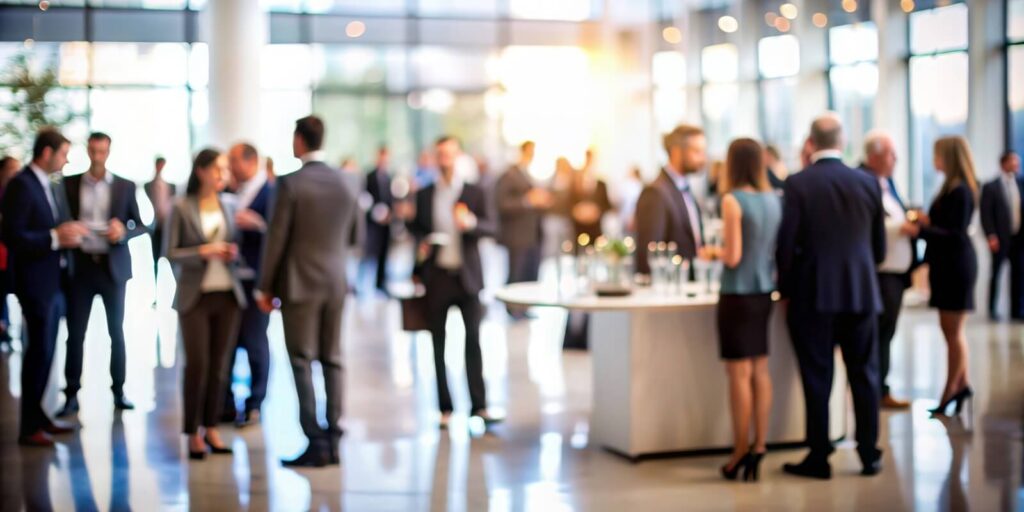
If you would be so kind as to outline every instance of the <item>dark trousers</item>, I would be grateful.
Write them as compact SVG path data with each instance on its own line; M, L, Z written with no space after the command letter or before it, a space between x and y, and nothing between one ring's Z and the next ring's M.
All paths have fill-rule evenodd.
M483 311L483 307L477 295L469 293L465 290L457 271L438 270L431 273L429 281L425 283L429 313L430 331L432 336L439 409L443 412L454 411L449 389L445 364L446 324L449 308L455 305L459 308L463 318L466 336L465 343L465 364L471 401L472 413L486 410L486 394L482 371L482 358L479 335Z
M902 306L903 296L907 286L907 277L902 274L879 273L878 277L883 306L883 311L878 317L878 346L879 378L882 396L888 395L890 391L887 381L890 365L891 342L895 334L898 320Z
M343 391L344 369L342 361L341 335L344 301L344 297L336 299L312 300L300 303L284 303L281 309L287 349L294 377L299 404L300 424L311 445L319 445L327 448L324 442L329 440L333 443L342 435L341 420L343 409ZM326 430L322 428L318 419L311 364L314 360L319 362L323 373L326 401L325 413L328 426Z
M268 335L269 315L265 314L258 308L254 295L254 281L242 281L248 305L241 313L241 321L236 348L245 348L251 375L250 395L245 402L245 411L259 410L266 396L270 361ZM232 352L228 368L228 376L225 399L225 411L232 411L235 407L235 397L231 389L232 373L237 355L237 350Z
M823 464L831 452L831 442L829 438L829 400L833 381L834 363L834 348L838 344L842 353L854 402L857 448L863 460L872 460L878 456L877 444L879 423L879 393L877 359L877 320L874 314L820 313L793 300L789 306L787 321L800 369L805 398L807 443L811 451L808 459Z
M365 260L368 262L374 262L375 266L375 286L378 290L387 291L387 265L390 246L390 227L377 224L371 221L368 225L368 231Z
M1010 241L1008 250L1004 249L996 253L992 253L992 272L989 285L989 307L990 317L994 318L998 316L996 309L998 303L999 289L999 282L1003 265L1008 259L1010 264L1010 305L1009 309L1010 317L1014 319L1024 319L1024 301L1022 295L1024 290L1024 253L1021 242L1015 237Z
M184 434L194 434L199 426L210 427L217 425L222 408L224 389L227 384L228 364L235 345L240 314L240 309L232 292L213 292L204 294L190 310L179 313L185 355L184 376Z
M24 333L22 340L24 351L21 373L21 401L20 436L31 435L49 425L51 421L42 408L41 402L47 386L55 351L56 341L60 319L64 312L64 296L59 293L43 301L36 301L22 295L18 295L24 318Z
M65 368L66 387L65 394L69 397L75 396L81 387L81 377L83 366L84 341L94 299L99 294L106 310L107 328L111 342L110 373L112 380L111 390L115 396L122 396L126 371L126 351L123 325L125 313L125 283L115 282L110 273L106 255L94 257L76 252L75 271L67 291L67 313L68 335Z
M537 281L539 276L539 269L541 262L541 249L539 245L524 248L516 247L507 247L509 265L507 281L508 284L524 282L530 282ZM509 306L507 308L510 313L517 314L523 312L523 308L519 307Z
M163 255L163 244L164 230L162 226L157 225L150 231L153 260L154 277L157 275L160 259Z

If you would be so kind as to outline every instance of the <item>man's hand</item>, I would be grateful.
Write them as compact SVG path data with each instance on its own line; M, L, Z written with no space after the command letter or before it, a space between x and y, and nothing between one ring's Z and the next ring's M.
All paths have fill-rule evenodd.
M274 299L271 294L261 291L257 291L254 295L257 307L265 314L271 313L275 308L274 303Z
M80 247L83 237L90 235L90 231L83 223L75 221L70 221L59 225L55 230L57 235L58 245L62 248L75 248Z
M992 253L998 253L1000 250L1000 245L998 237L995 235L989 235L987 238L989 248Z
M265 231L267 227L265 220L261 215L253 210L246 208L237 211L235 217L236 225L241 229L247 231Z
M916 238L920 233L921 227L917 223L909 222L905 222L900 229L900 233L905 236L911 238Z
M126 231L124 224L118 219L114 218L109 221L107 236L108 243L115 244L121 242L125 235Z
M593 224L599 221L601 217L601 212L599 207L592 201L585 201L576 205L572 210L572 215L575 221L581 224Z
M541 188L532 188L526 195L526 201L532 208L539 209L546 209L551 207L553 203L553 196L548 190Z
M453 214L456 228L459 232L464 232L469 231L476 227L477 223L477 217L473 214L465 203L458 202L455 206Z
M226 242L213 242L199 246L199 255L203 258L209 260L217 260L225 262L229 262L235 260L238 255L238 245Z

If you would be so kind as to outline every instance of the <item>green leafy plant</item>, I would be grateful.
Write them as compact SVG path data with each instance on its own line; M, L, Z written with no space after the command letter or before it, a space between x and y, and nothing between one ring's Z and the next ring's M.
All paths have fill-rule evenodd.
M0 128L0 147L7 151L29 153L35 136L39 129L49 126L61 128L77 117L66 102L54 101L53 92L61 88L56 67L52 64L40 70L34 65L32 52L25 51L17 54L10 59L0 78L0 83L11 91L12 99L4 103Z

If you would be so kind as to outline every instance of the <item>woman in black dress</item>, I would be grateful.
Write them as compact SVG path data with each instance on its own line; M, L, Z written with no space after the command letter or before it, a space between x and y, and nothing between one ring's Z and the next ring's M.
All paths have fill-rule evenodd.
M947 343L947 379L939 407L931 410L933 414L944 414L950 404L954 404L956 413L973 394L967 375L967 345L964 332L967 314L974 309L974 291L977 274L977 257L968 234L968 228L974 213L978 190L973 161L968 143L962 136L940 138L935 144L934 167L945 175L945 181L928 214L919 216L915 223L908 223L903 230L908 234L922 237L927 243L925 262L929 264L929 280L931 291L930 306L939 310L940 326Z

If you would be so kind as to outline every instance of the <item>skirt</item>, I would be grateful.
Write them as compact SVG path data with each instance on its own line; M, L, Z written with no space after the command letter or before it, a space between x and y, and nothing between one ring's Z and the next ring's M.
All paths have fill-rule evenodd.
M717 324L719 333L720 353L722 359L730 360L766 356L768 352L768 327L773 304L770 294L758 294L744 295L724 294L720 296L717 312Z

